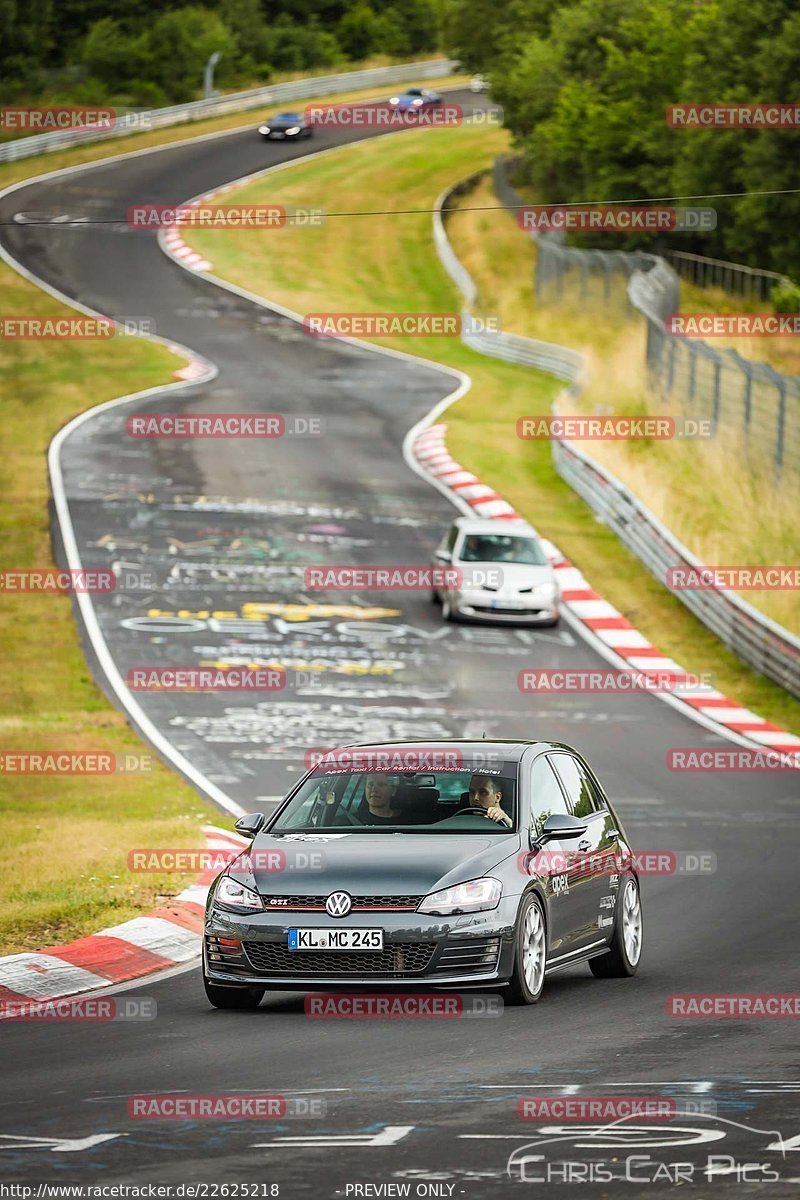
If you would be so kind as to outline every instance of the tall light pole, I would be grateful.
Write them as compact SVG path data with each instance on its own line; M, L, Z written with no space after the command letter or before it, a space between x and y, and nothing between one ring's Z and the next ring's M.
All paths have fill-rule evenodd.
M209 58L204 69L204 99L210 99L213 95L213 82L214 70L217 64L222 57L221 52L213 52Z

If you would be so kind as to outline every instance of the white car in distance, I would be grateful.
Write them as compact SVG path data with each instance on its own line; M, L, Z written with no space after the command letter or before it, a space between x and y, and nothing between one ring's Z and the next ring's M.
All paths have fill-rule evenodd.
M443 620L452 621L464 618L469 620L554 626L558 623L560 614L560 592L555 572L534 529L526 523L461 517L456 520L434 554L433 565L442 569L442 578L433 589L432 600L441 603Z

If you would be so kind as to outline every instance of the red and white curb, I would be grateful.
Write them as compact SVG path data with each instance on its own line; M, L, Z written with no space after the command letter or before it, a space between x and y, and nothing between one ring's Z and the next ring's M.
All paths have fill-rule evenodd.
M185 242L179 231L180 226L170 226L163 230L160 236L160 243L170 257L176 260L187 269L198 272L205 272L213 270L213 264ZM225 192L232 190L232 185L226 185L213 191L202 195L182 204L181 208L198 207L202 204L209 203Z
M797 754L800 749L800 738L767 721L749 710L744 709L715 689L698 685L696 678L676 662L659 651L616 609L593 589L579 570L549 540L540 539L557 575L563 604L594 636L635 671L667 672L676 680L669 694L688 707L688 715L696 715L721 727L721 731L738 735L760 746L789 754ZM493 490L453 460L446 447L446 424L438 423L423 430L414 440L413 455L424 472L470 506L478 517L510 521L526 520Z
M213 369L210 366L205 360L197 357L193 357L186 366L173 372L173 378L188 381L197 381L209 378Z
M214 866L200 875L196 883L186 888L167 904L141 916L64 945L0 958L0 1001L50 1001L119 984L189 961L200 954L206 896L218 870ZM203 826L208 849L221 852L241 850L249 843L239 835L211 826Z
M186 244L179 231L179 227L171 226L164 230L162 238L162 245L166 247L171 256L181 261L184 266L193 271L208 271L212 269L212 264L199 253ZM209 201L217 193L210 193L181 207L197 207L200 203Z

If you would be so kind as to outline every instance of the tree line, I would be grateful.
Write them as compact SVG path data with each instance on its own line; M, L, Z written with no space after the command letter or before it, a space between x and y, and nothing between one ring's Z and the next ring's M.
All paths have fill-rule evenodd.
M215 74L215 87L229 89L266 84L274 73L336 66L376 55L408 59L434 51L441 42L441 0L278 0L222 0L189 4L167 0L126 0L125 5L110 5L107 0L0 0L0 101L4 103L26 101L57 103L156 106L189 101L201 94L204 64L215 50L222 55Z
M717 208L718 229L701 237L670 234L668 246L744 262L800 278L800 195L756 195L764 191L780 192L800 186L800 131L672 128L665 118L668 105L800 101L800 9L795 0L560 0L451 0L447 25L448 48L471 69L487 74L522 159L523 176L542 203L629 199L636 197L718 197L680 202ZM641 233L624 239L625 248L653 246L653 237ZM609 245L608 234L582 235L584 244ZM742 200L717 196L731 192L750 192Z

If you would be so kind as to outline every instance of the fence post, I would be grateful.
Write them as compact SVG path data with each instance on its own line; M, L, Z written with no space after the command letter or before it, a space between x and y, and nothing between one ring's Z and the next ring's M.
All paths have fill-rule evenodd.
M784 457L785 423L786 413L786 380L775 372L775 380L779 395L776 437L775 460L776 472L779 476L782 470Z
M712 432L716 433L719 421L720 403L720 394L721 356L716 352L714 352L714 377L712 407Z

